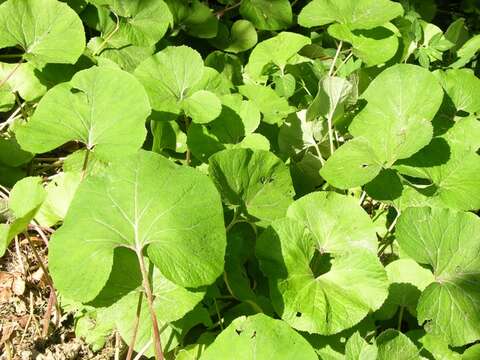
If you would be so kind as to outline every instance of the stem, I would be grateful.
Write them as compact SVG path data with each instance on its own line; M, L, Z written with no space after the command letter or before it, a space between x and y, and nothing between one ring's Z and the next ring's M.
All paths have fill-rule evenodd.
M318 145L316 141L314 141L314 147L315 149L322 166L325 164L325 160L323 158Z
M164 360L163 352L162 352L160 335L157 317L154 311L153 304L153 295L150 286L148 274L146 270L142 249L137 249L136 253L139 262L143 280L143 286L146 294L147 302L152 322L153 327L154 339L154 346L156 358L159 360Z
M331 65L329 70L328 77L331 77L333 73L335 66L336 63L340 53L341 49L343 45L343 41L340 41L338 45L337 50Z
M359 201L359 204L361 207L364 201L366 196L366 194L365 190L363 190Z
M397 220L399 216L397 216L387 230L386 234L384 236L380 242L383 242L392 231L396 224ZM380 256L382 255L385 250L390 244L390 243L391 242L387 241L378 252L377 255Z
M136 338L138 331L139 322L143 297L143 292L140 292L138 301L137 305L136 314L132 338L129 345L128 352L126 358L126 360L131 360L131 358L133 354L133 349L135 344Z
M332 155L335 149L333 141L333 121L334 109L330 109L327 120L328 131L330 150L330 156ZM331 65L328 73L328 77L331 77L333 73L335 66L342 47L344 42L340 41L337 47L337 50L334 58Z
M186 158L186 165L189 166L190 166L191 160L191 152L187 143ZM186 117L185 115L184 119L185 123L185 135L186 133L187 135L190 124L190 120L187 115Z
M93 56L95 56L99 54L103 49L104 47L111 38L119 29L119 20L120 22L118 15L114 12L112 11L116 19L116 24L114 29L106 36L104 40L99 47L98 49L93 52Z
M397 327L398 331L401 331L401 327L403 319L404 309L405 307L404 306L400 306L398 322L398 326Z
M46 281L50 289L50 293L49 306L51 309L51 306L55 305L57 314L57 322L61 316L61 311L59 307L58 299L57 299L52 280L45 265L44 264L32 242L28 234L25 230L24 234L29 244L36 259L44 273ZM48 331L48 323L46 323L46 330L45 327L45 321L43 330L44 338L47 334L44 332ZM47 312L45 318L49 320L49 312L47 307Z
M218 18L221 18L225 13L240 6L242 2L243 1L239 1L239 2L230 6L228 6L221 10L213 14Z
M86 175L86 174L88 163L89 158L90 150L89 148L86 148L86 153L84 159L83 165L82 167L82 171L81 180L83 181Z
M214 298L213 297L214 303L214 304L216 312L219 322L220 327L222 331L224 330L223 319L221 317L217 303L216 299Z
M2 54L1 56L0 54L0 59L5 59L18 58L23 56L23 54Z
M341 67L353 56L353 52L351 52L341 63L336 69L333 74L333 76L335 76Z
M22 63L23 61L23 59L21 59L14 67L10 72L0 83L0 88L11 78L18 69Z
M226 232L228 233L231 228L237 223L238 217L240 212L239 212L237 208L234 212L233 217L230 223L228 224L226 228Z

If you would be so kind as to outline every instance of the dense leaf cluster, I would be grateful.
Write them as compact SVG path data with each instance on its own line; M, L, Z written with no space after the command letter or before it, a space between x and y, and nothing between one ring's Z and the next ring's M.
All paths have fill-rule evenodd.
M184 360L237 359L479 359L480 353L480 220L477 212L480 207L480 82L475 73L480 36L472 33L478 8L466 1L445 19L446 4L416 0L225 0L211 1L189 0L0 0L0 255L4 254L13 238L33 228L54 228L48 247L48 267L63 310L75 313L76 332L98 351L112 332L117 331L128 348L149 357Z

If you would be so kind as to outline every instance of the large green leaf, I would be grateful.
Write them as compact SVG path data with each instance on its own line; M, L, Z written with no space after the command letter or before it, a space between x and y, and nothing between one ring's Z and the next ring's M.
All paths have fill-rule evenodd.
M452 70L454 69L443 72L439 72L438 76L447 94L455 107L457 111L464 111L472 114L480 111L480 81L470 69L464 69Z
M392 359L405 360L415 360L420 359L419 355L419 351L407 336L396 330L391 329L387 329L377 337L376 344L378 348L377 360L388 360Z
M216 47L225 51L235 53L239 53L247 50L253 47L257 43L258 39L257 31L251 22L247 20L241 19L233 23L229 31L226 25L221 24L219 30L217 37L211 40L212 44Z
M376 360L378 351L376 344L372 345L365 341L357 331L348 340L345 347L345 360Z
M230 359L234 354L234 358L238 360L266 360L271 359L286 360L290 359L307 360L315 360L318 358L314 350L306 340L282 321L273 319L263 314L259 314L249 317L240 317L234 320L215 340L207 349L200 359L205 360Z
M363 109L353 120L349 130L355 139L344 145L329 158L321 173L328 182L337 187L344 188L362 185L374 179L380 172L381 168L390 168L397 160L408 158L430 143L433 135L433 127L431 123L442 102L443 96L443 91L435 76L423 68L414 65L400 64L391 67L384 71L374 79L361 97L368 102Z
M141 84L130 74L116 69L101 67L93 67L76 73L70 82L60 84L51 89L41 100L33 116L27 124L16 128L17 139L23 149L35 153L43 153L54 149L70 141L78 141L82 143L89 149L100 154L135 152L143 143L146 134L145 121L150 112L150 108L147 96Z
M187 32L190 36L201 38L214 38L217 34L219 21L212 11L203 1L195 0L166 0L165 2L167 3L174 18L175 25Z
M253 23L258 30L279 30L287 28L292 24L292 11L290 3L288 0L241 0L240 12L243 17Z
M83 25L77 14L65 3L55 0L9 0L0 5L0 48L20 46L24 52L23 58L39 65L46 63L75 63L85 49L85 35Z
M0 82L7 78L4 84L0 88L0 93L5 92L8 94L10 107L15 103L15 92L17 92L20 97L29 102L36 100L46 93L46 86L42 84L35 74L35 69L30 63L24 63L19 66L11 76L8 75L15 69L16 65L8 63L0 63ZM0 107L2 106L2 102L0 99Z
M239 209L245 215L266 221L270 221L283 217L288 207L293 200L294 191L287 166L278 158L269 151L253 151L249 149L232 149L219 152L210 157L209 165L209 172L225 203Z
M126 40L131 44L138 46L149 46L154 44L160 40L165 34L170 24L174 22L168 6L163 0L150 0L124 1L111 0L105 1L101 0L92 2L102 6L106 6L119 16L118 30L115 30L116 24L112 19L106 16L106 23L103 27L102 32L104 37L113 34L111 38L121 40Z
M399 46L399 31L394 25L388 23L383 26L376 27L372 29L368 29L350 30L347 25L339 24L332 24L328 29L328 33L332 36L340 40L345 41L351 44L353 54L362 60L368 66L373 66L383 64L394 57Z
M288 32L282 32L276 36L260 42L253 50L250 55L248 63L246 66L245 71L252 80L260 80L266 66L271 64L275 65L283 71L288 62L288 60L298 53L304 46L310 44L311 40L307 37L299 34Z
M257 241L256 251L262 270L269 279L272 302L277 313L293 327L299 330L326 335L334 334L356 325L371 311L378 309L387 297L388 281L384 270L375 253L355 246L346 251L334 251L324 250L316 239L321 237L314 232L319 230L313 226L310 231L302 222L286 218L274 222L262 234Z
M475 210L480 208L480 189L478 185L480 181L480 156L476 153L480 146L480 123L474 116L465 118L459 118L447 132L433 139L431 143L419 152L410 158L400 162L396 167L401 173L414 177L428 180L427 187L422 190L425 195L419 194L423 199L424 203L444 207L450 207L465 210Z
M425 208L409 208L404 211L397 222L397 239L403 251L420 264L426 264L432 267L435 281L426 288L421 295L417 309L418 315L418 320L420 324L426 323L433 335L438 335L454 346L460 346L480 339L480 259L478 255L480 248L480 219L474 214L447 209L423 207Z
M377 239L374 224L368 215L358 204L354 198L342 195L332 192L315 192L307 195L298 200L289 207L287 216L304 223L305 227L311 232L317 244L317 248L322 252L331 252L335 253L349 250L353 247L366 249L372 252L376 251L377 245ZM355 223L350 220L355 218Z
M380 172L382 168L382 163L368 141L364 138L360 137L352 140L343 145L335 151L322 168L319 173L332 185L338 188L351 188L363 185L374 179Z
M28 225L35 215L45 198L46 194L41 182L43 180L39 177L27 177L17 182L12 189L9 197L7 210L9 211L7 222L8 223L0 224L0 257L3 255L11 240L17 235L23 231L25 231Z
M198 52L186 46L168 47L141 63L135 71L135 75L143 84L149 96L153 109L158 111L179 114L183 111L195 122L204 123L214 120L220 114L221 108L220 102L216 95L209 91L203 90L209 83L204 81L204 75L207 71ZM209 106L201 106L202 101L208 102Z
M299 24L306 27L311 27L324 25L336 22L346 25L350 29L369 29L383 25L393 19L403 14L403 9L400 4L389 0L315 0L306 5L302 10L299 16Z
M125 247L138 252L146 250L149 258L167 279L181 286L196 287L212 283L223 270L223 260L226 243L222 212L219 195L210 180L193 169L176 165L159 155L142 151L113 164L101 175L88 177L79 187L71 204L63 225L53 236L49 251L50 269L57 289L67 297L83 301L92 300L104 286L111 272L114 248Z
M134 349L139 352L147 345L146 356L154 356L152 341L153 337L152 324L148 308L147 301L143 293L142 279L138 265L138 261L135 253L125 248L118 248L115 252L110 277L102 291L90 304L101 309L107 306L106 310L114 320L120 334L126 343L130 343L136 323L135 319L140 295L142 298L137 333ZM158 269L150 266L151 287L154 298L153 307L160 327L166 326L167 330L162 332L161 337L164 353L175 346L176 339L172 329L168 324L181 318L198 304L206 293L200 291L196 292L190 291L173 283L165 278ZM148 268L148 260L145 258L146 265Z

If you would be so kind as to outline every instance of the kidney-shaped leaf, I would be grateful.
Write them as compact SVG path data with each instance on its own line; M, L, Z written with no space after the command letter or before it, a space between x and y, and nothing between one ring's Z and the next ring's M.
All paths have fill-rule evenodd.
M368 250L353 247L347 251L327 253L323 252L314 236L301 222L285 218L276 221L262 233L257 242L256 252L262 270L269 279L271 297L275 309L280 316L293 327L299 330L326 335L334 334L356 325L370 312L380 308L388 294L388 280L385 272L375 253Z
M272 63L282 69L284 68L290 58L296 54L306 45L310 44L311 40L307 37L299 34L288 32L282 32L276 36L261 42L255 47L250 55L248 63L245 70L248 75L254 80L258 80L262 74L263 70L265 66Z
M304 223L310 231L317 242L318 248L325 252L337 252L346 251L352 247L356 247L366 249L374 252L377 247L377 240L375 228L371 219L354 198L338 194L334 192L315 192L307 195L298 200L289 207L287 216Z
M157 154L142 151L114 164L101 175L88 177L79 187L71 204L63 225L54 235L49 250L50 269L57 289L67 297L82 301L92 300L105 285L111 271L114 248L122 246L138 252L146 247L149 259L157 266L165 277L176 284L187 287L196 287L212 283L223 270L223 261L226 243L222 209L219 195L209 179L192 168L179 167Z
M242 149L238 148L219 152L210 157L209 165L209 171L213 181L222 195L224 202L235 207L239 207L240 211L247 215L255 217L261 220L270 221L283 217L292 201L294 193L292 182L288 168L283 162L269 151Z
M249 317L240 317L236 319L223 331L218 336L215 340L206 350L200 360L234 359L241 360L267 360L271 359L280 360L287 360L291 359L302 360L316 360L318 357L309 343L299 334L292 329L284 322L280 320L273 319L263 314L259 314Z
M405 64L401 64L390 67L375 78L361 97L368 102L363 110L354 118L348 130L357 138L344 145L329 158L321 172L325 179L334 186L341 188L346 188L362 185L372 180L379 174L382 168L390 168L397 160L408 158L430 143L433 136L433 127L431 123L442 102L443 96L443 91L435 76L428 71L418 66Z
M145 121L150 112L150 108L147 96L141 84L129 73L116 69L104 67L93 67L76 73L70 82L60 84L49 90L40 102L31 120L24 126L18 127L16 131L18 141L23 149L36 153L42 153L52 150L69 141L78 141L84 143L89 150L95 148L95 152L134 152L140 148L146 136Z
M346 25L351 29L370 29L382 25L403 14L403 9L401 4L388 0L315 0L306 5L302 10L299 16L299 24L306 27L312 27L324 25L334 22L337 22Z
M419 324L426 322L434 335L440 336L454 346L460 346L480 339L480 259L478 255L480 251L480 219L475 214L446 209L426 207L422 208L409 208L404 211L397 222L397 239L402 249L412 258L419 263L431 266L436 280L424 290L417 306Z
M40 63L75 63L85 49L85 35L83 25L77 14L66 3L55 0L9 0L0 5L0 48L19 46L24 50L24 59Z
M219 99L211 92L203 91L201 84L205 71L203 60L198 52L186 46L172 47L162 50L140 64L135 71L135 75L143 84L149 96L152 108L158 111L178 114L183 111L195 122L204 123L214 120L220 114L221 108ZM209 103L203 110L200 104L204 101Z
M257 29L262 30L280 30L289 27L292 22L292 10L290 2L287 0L242 0L240 8L240 14L246 19L252 22Z

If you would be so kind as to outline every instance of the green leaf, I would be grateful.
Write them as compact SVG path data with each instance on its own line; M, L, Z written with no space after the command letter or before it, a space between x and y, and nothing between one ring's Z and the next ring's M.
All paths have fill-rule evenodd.
M285 118L296 110L295 107L289 105L287 100L278 96L275 91L268 87L257 85L243 85L238 87L240 93L249 99L254 104L255 104L263 115L262 121L269 124L281 124Z
M315 360L318 358L314 350L302 336L290 328L287 324L282 321L273 319L263 314L259 314L249 317L240 317L234 320L215 340L206 350L200 360L226 359L235 354L235 359L240 360L249 360L253 359L260 360L276 359L281 360L293 359L304 360Z
M82 143L89 149L100 154L135 152L143 143L146 132L144 122L150 112L150 108L147 96L140 83L131 75L120 70L102 67L94 67L77 72L70 82L60 84L51 89L41 100L33 116L27 124L16 128L17 140L23 149L35 153L43 153L54 149L70 141L78 141Z
M216 38L211 40L212 44L218 48L228 52L237 53L243 52L255 46L258 40L256 29L250 21L241 19L234 22L230 30L224 25L222 24L219 29L219 33Z
M376 360L378 350L375 343L371 345L364 340L358 332L355 332L349 339L346 344L345 349L345 360Z
M350 30L347 25L339 24L332 24L328 29L328 33L332 36L338 39L352 44L352 53L359 58L368 66L373 66L382 64L393 58L397 52L399 45L399 30L393 25L388 23L383 26L379 26L371 29L366 29Z
M353 136L363 136L368 139L370 143L387 166L397 160L409 157L428 144L432 137L432 127L431 122L442 103L443 93L441 86L433 75L423 68L413 65L402 64L393 66L384 71L373 81L362 95L362 99L367 100L367 105L354 119L349 129Z
M445 133L433 139L429 145L410 158L402 161L396 167L400 173L414 177L428 180L426 189L428 197L424 201L424 205L430 204L434 206L450 207L462 210L475 210L480 208L480 190L478 186L480 179L480 157L476 152L480 146L480 124L475 117L459 118L453 126Z
M371 311L378 309L387 297L388 281L384 270L375 253L355 246L346 251L335 251L324 250L317 239L316 228L309 229L301 222L286 218L274 222L261 235L257 241L256 253L262 270L269 279L272 302L275 309L282 319L298 330L327 335L334 334L356 325Z
M202 124L210 122L220 115L222 109L222 105L219 98L214 94L209 91L201 90L194 93L190 96L185 99L182 103L182 107L186 115L192 118L192 121L196 123Z
M318 91L315 98L311 103L307 111L306 118L307 121L311 121L321 117L326 118L330 117L334 118L335 111L344 110L338 107L345 101L352 91L353 86L348 80L334 76L328 76L319 81Z
M458 59L452 64L449 66L455 69L458 69L463 67L471 61L480 49L480 35L475 35L470 39L457 51L457 55Z
M288 0L242 0L240 8L240 14L246 19L252 22L257 29L262 30L281 30L289 27L292 23L292 11L290 3Z
M289 171L285 164L270 152L257 150L253 151L249 149L233 149L222 151L211 156L209 162L209 173L222 196L224 202L228 205L238 208L245 215L265 221L270 221L283 217L292 200L294 193Z
M43 202L46 194L41 182L43 180L39 177L27 177L17 182L10 192L10 196L8 202L8 209L11 213L10 218L6 224L0 224L0 257L4 255L6 249L13 238L20 233L25 230L32 219Z
M363 210L354 198L342 195L332 192L313 192L299 199L289 207L287 214L288 217L303 223L315 239L318 249L322 252L331 252L335 253L349 250L353 247L368 250L375 253L377 247L377 239L374 225L367 213ZM355 219L354 224L350 219Z
M299 15L298 21L301 26L308 27L320 26L336 22L345 25L350 29L371 29L382 25L404 14L401 4L388 0L314 0L303 8Z
M163 0L139 0L131 2L111 0L105 1L91 1L99 5L108 6L110 10L119 16L118 30L115 29L117 25L113 19L107 16L107 22L103 27L102 31L103 37L114 34L110 37L114 40L124 40L133 45L142 47L143 46L147 47L155 44L164 36L168 28L173 22L173 18L168 6Z
M149 96L153 109L162 112L178 114L183 111L192 118L194 122L205 123L210 121L220 114L220 101L212 92L201 91L209 85L208 78L206 82L204 76L209 74L203 64L203 60L198 52L186 46L168 47L141 63L134 73L144 86ZM203 100L208 102L207 106L202 105Z
M480 249L480 219L472 213L459 212L451 209L425 208L409 208L404 211L397 222L397 240L403 251L420 264L426 264L432 267L435 281L426 288L421 295L417 309L419 325L427 322L428 327L433 335L439 336L454 346L460 346L480 339L480 279L478 275L480 271L480 261L476 255Z
M13 93L17 92L21 98L29 102L36 100L43 96L47 89L45 85L38 79L35 73L35 69L30 63L22 63L9 78L9 74L16 68L16 64L4 63L0 63L0 79L7 79L4 84L0 88L0 92L6 91L11 97L11 105L15 104L15 96Z
M46 198L35 217L35 218L41 226L46 226L48 227L56 224L64 219L73 197L81 181L81 173L77 172L71 172L63 173L63 172L54 176L48 184L45 189L47 193Z
M77 14L65 3L55 0L9 0L0 5L0 48L20 46L24 52L23 58L38 65L46 63L75 63L85 49L85 35L83 25Z
M392 359L405 360L413 360L420 359L419 355L419 351L407 336L396 330L388 329L378 336L376 340L376 344L378 348L378 353L377 360L388 360Z
M174 22L176 26L185 30L190 35L194 37L211 39L215 37L217 33L219 21L209 7L199 0L166 0L166 1L174 18Z
M274 64L283 71L289 60L291 58L295 55L305 46L311 43L311 40L307 37L299 34L288 32L282 32L277 35L261 42L254 48L250 55L248 63L246 66L245 71L252 80L261 80L264 70L267 65Z
M114 248L125 247L137 251L146 250L149 258L167 279L181 286L196 287L212 283L223 270L223 260L226 242L220 198L210 180L192 168L179 167L157 154L142 151L113 164L100 175L87 177L77 190L63 225L53 236L49 250L49 265L56 287L64 296L82 301L92 300L104 286L111 272ZM63 256L68 251L69 257Z
M23 151L20 147L18 143L15 138L9 137L11 138L0 136L0 163L13 167L16 167L27 163L31 160L33 156L31 153Z
M138 261L136 255L131 251L125 248L119 248L114 255L114 262L110 278L100 294L91 304L98 306L110 305L106 310L114 320L116 326L125 342L129 344L132 338L136 321L136 312L141 294L143 290L141 286L142 282L138 267ZM151 280L151 287L154 298L153 307L160 327L166 326L166 330L161 334L161 338L164 352L168 352L170 347L173 348L177 342L178 335L169 324L181 318L190 311L201 301L205 294L201 291L197 292L190 291L171 282L164 277L157 268L150 266ZM145 356L154 356L152 324L146 299L143 294L141 304L137 334L134 348L138 353L147 345ZM129 274L128 278L125 274Z
M117 66L121 69L129 72L133 72L139 64L154 54L154 47L143 47L135 46L122 39L109 39L105 45L104 43L104 39L100 37L94 37L89 40L87 47L94 53L97 53L97 59L100 66Z
M413 259L399 259L388 264L385 268L390 283L389 292L389 296L376 316L377 318L386 319L392 318L399 306L407 308L411 315L416 316L416 309L421 292L435 279L430 271L421 267Z
M440 72L436 73L445 91L450 99L453 103L457 111L463 111L471 114L480 112L480 81L470 69L460 69L456 70L452 69L445 72Z
M400 64L391 67L385 70L372 81L367 89L362 95L362 99L366 100L367 104L353 120L349 128L350 132L356 138L341 147L329 158L321 172L322 176L332 185L343 189L362 185L374 179L380 172L382 168L390 168L397 160L408 158L430 143L433 135L433 127L431 123L442 102L443 92L440 85L433 74L422 68L414 65Z
M380 172L382 168L382 163L376 154L369 142L365 138L361 137L352 140L343 145L332 154L320 171L321 176L330 184L341 189L353 188L367 183L374 179Z

